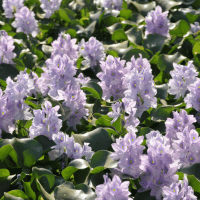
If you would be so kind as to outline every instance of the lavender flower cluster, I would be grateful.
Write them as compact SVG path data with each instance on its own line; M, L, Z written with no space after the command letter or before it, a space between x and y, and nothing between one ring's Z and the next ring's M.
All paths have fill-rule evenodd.
M181 65L174 63L173 62L174 70L170 72L172 79L169 80L169 91L168 89L169 94L176 95L175 98L175 99L179 99L180 97L184 97L186 93L188 90L188 86L189 86L194 83L197 79L198 73L195 68L195 67L192 63L194 62L190 61L189 61L187 65L188 66Z
M50 152L49 153L51 159L55 159L57 157L61 156L62 154L66 154L68 158L73 159L78 159L84 157L86 161L90 162L90 160L92 157L94 153L89 145L89 143L84 143L83 147L78 143L75 142L73 136L70 137L62 132L59 131L58 133L52 135L52 137L53 141L57 144L53 147L52 147L54 150Z
M150 11L147 15L145 19L146 25L147 23L146 27L145 36L149 35L150 34L154 34L154 33L168 37L170 36L169 33L169 21L167 17L168 15L168 11L162 12L162 8L159 6L158 5L155 9L155 11Z
M15 47L14 44L13 38L10 36L8 36L7 32L3 30L1 30L0 33L0 64L2 63L13 64L13 63L12 59L16 57L16 55L13 51Z

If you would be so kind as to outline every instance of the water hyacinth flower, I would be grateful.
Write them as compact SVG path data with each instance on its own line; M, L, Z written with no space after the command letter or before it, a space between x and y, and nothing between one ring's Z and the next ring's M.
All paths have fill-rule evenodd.
M187 65L187 66L182 65L174 63L173 62L174 70L170 72L170 74L172 77L173 78L169 80L169 91L168 89L169 94L173 95L177 95L175 97L175 99L179 99L182 95L183 98L188 90L188 86L189 86L194 83L197 79L198 73L194 66L192 61L189 61Z
M45 13L45 18L50 18L53 13L57 10L59 10L61 2L63 1L61 0L39 0L41 1L41 5L40 6L43 10Z
M184 180L182 181L176 182L171 184L169 187L165 186L163 188L163 200L179 200L183 199L188 200L196 200L197 198L194 194L194 192L191 186L188 186L188 181L186 175L184 175Z
M188 86L188 88L189 92L184 99L184 101L186 104L186 108L190 108L191 107L195 109L196 111L200 112L200 79L198 78L194 83Z
M35 19L35 15L34 12L31 11L25 6L23 7L15 13L15 20L11 25L18 30L15 31L20 32L22 32L28 35L29 34L31 34L34 38L38 33L39 31L37 22L39 22Z
M188 115L186 111L181 109L180 114L176 111L177 112L173 111L172 110L173 114L173 119L169 118L168 117L165 123L166 129L166 137L170 139L177 139L177 135L175 134L178 132L182 132L187 126L189 129L190 130L195 129L195 126L192 124L196 122L196 121L195 117L192 115Z
M103 99L108 100L112 96L114 100L118 100L120 98L124 97L124 95L123 93L126 89L126 85L122 78L126 72L126 68L124 67L125 63L125 60L120 60L120 58L114 58L113 56L109 55L108 54L106 61L100 61L100 64L102 71L97 74L97 77L102 81L98 83L102 88L103 90Z
M124 84L127 88L124 92L125 97L128 99L136 102L136 107L137 109L136 116L140 117L144 111L148 110L151 107L155 108L156 106L157 108L157 98L154 96L158 93L154 85L152 70L149 62L146 58L142 58L142 56L140 53L140 57L136 59L135 59L134 55L131 59L131 62L127 62L126 68L126 73L123 78Z
M57 113L60 107L61 106L58 106L52 107L52 104L48 101L47 100L44 104L44 107L43 105L42 110L35 110L33 111L35 118L34 116L32 124L29 130L30 131L29 136L31 139L39 135L44 135L48 137L50 139L52 139L53 134L57 134L62 126L62 120L58 118L61 115Z
M162 194L162 190L164 186L169 186L173 183L178 181L178 175L174 174L178 171L177 161L174 160L174 153L170 146L169 144L168 146L168 139L160 134L158 131L152 131L146 135L147 139L147 147L148 145L147 155L142 155L140 168L143 172L141 176L140 177L140 182L139 182L142 187L138 191L141 192L151 190L150 196L156 196L156 200L161 200Z
M119 160L118 165L119 170L124 174L130 175L131 176L135 178L138 178L142 172L141 168L140 170L141 160L141 156L145 147L140 144L143 142L143 136L141 136L137 137L135 133L135 129L129 129L129 133L126 134L124 138L122 138L116 139L116 143L113 143L112 146L115 152L111 154L111 157L115 160Z
M149 34L156 34L154 33L168 37L170 36L169 33L169 21L167 17L168 15L168 11L162 12L162 8L159 6L158 5L155 9L155 12L154 10L149 12L145 18L146 26L145 37Z
M90 38L87 43L83 38L79 44L79 51L81 55L82 55L85 60L82 61L82 64L85 66L90 66L95 72L95 65L96 67L98 63L99 65L99 62L104 60L106 55L104 52L105 52L105 48L104 48L102 43L98 41L95 37L90 37Z
M83 148L79 143L75 143L73 136L70 137L62 132L59 131L57 134L53 134L52 137L53 141L57 144L51 148L55 149L54 150L50 152L49 153L49 154L53 161L53 159L55 159L63 154L66 154L68 158L73 159L78 159L84 157L86 161L90 162L90 160L94 153L89 145L89 143L84 143Z
M14 16L14 14L12 13L14 13L21 9L24 5L23 2L24 4L24 0L3 0L3 2L2 6L5 12L6 19L7 18L13 18Z
M53 51L51 57L52 58L57 55L63 56L65 53L71 60L76 61L77 61L78 57L79 57L78 52L78 45L76 45L76 43L77 39L71 39L71 36L69 34L65 34L63 31L61 34L60 32L58 39L52 42Z
M129 183L129 181L126 181L122 182L120 178L116 175L115 174L112 180L106 175L104 175L104 183L97 186L95 191L97 195L97 199L96 197L95 200L106 200L104 199L114 200L118 199L123 200L130 200L132 199L128 196L131 194L128 189Z
M0 33L0 64L2 63L13 64L13 63L12 59L16 57L16 55L13 51L15 47L14 44L13 38L10 36L8 36L7 32L5 30L1 30Z
M199 22L194 22L194 24L191 24L191 29L189 29L193 32L191 33L197 33L200 29Z

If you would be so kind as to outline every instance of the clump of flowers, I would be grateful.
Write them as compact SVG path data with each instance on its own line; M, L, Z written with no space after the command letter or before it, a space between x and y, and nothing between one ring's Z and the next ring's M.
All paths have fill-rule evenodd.
M190 108L191 107L195 109L196 111L200 112L200 79L198 78L194 83L188 86L188 88L189 92L184 99L184 101L186 104L186 108Z
M98 41L95 37L90 37L89 41L87 43L83 38L79 44L79 51L81 55L82 55L85 60L82 61L82 63L84 66L88 66L92 68L95 72L95 65L96 67L99 63L99 62L104 60L106 55L104 52L105 52L105 48L104 48L102 43Z
M127 62L126 69L127 71L123 79L125 83L124 85L128 88L126 90L124 93L126 98L131 100L136 101L136 105L137 111L136 116L141 116L143 112L147 110L151 107L155 108L156 106L157 108L157 98L154 96L157 94L157 90L155 88L153 79L152 70L150 64L148 60L144 58L143 59L141 54L140 53L140 57L136 59L135 59L134 55L131 59L131 62Z
M77 78L77 79L81 85L85 85L86 84L91 80L90 77L83 77L85 76L81 73L80 73Z
M173 119L169 118L168 117L165 123L166 129L166 137L170 139L177 139L177 135L176 134L177 132L181 132L187 127L190 129L188 130L195 129L195 126L192 124L196 122L196 121L195 117L192 115L188 115L186 111L185 110L181 110L180 113L173 111Z
M162 8L159 6L158 5L155 9L155 11L150 11L145 18L146 26L145 36L149 35L150 34L156 34L154 33L168 37L170 36L169 33L169 21L167 17L168 15L168 11L162 12Z
M188 186L188 181L186 175L184 175L184 181L180 181L176 183L172 183L168 188L167 186L163 187L163 200L176 200L185 199L196 200L197 198L194 194L194 192L191 186Z
M119 160L118 165L119 168L122 173L125 174L129 175L135 178L138 178L142 172L141 168L140 170L141 160L141 156L145 147L140 144L143 142L144 137L142 136L137 137L134 129L133 129L122 138L116 139L116 143L113 143L112 146L115 152L111 154L111 157L116 160Z
M58 39L52 42L53 51L51 57L52 58L57 55L63 56L65 53L71 60L76 61L77 61L78 57L79 57L78 52L78 45L76 45L76 43L77 39L71 39L71 36L68 34L64 34L64 32L63 32L59 35Z
M111 122L111 124L115 122L118 118L119 117L120 117L122 121L122 125L123 125L127 128L132 127L130 128L134 128L138 126L140 122L139 121L135 116L137 110L135 106L136 104L136 102L130 99L124 98L123 97L122 102L117 102L114 104L112 104L112 111L107 114L110 117L114 119Z
M170 146L170 145L167 144L167 138L162 136L158 131L152 131L146 135L147 140L146 142L148 147L147 154L142 156L142 163L140 167L143 171L142 175L140 177L140 182L139 182L142 187L139 191L140 192L151 190L150 196L155 196L157 200L160 200L162 196L162 190L164 186L169 186L173 183L178 181L178 175L174 174L176 173L178 169L177 164L174 160L173 155L173 151Z
M97 195L97 199L96 197L95 200L109 199L113 199L130 200L132 199L128 196L131 194L128 189L129 183L129 181L126 181L122 182L120 178L116 175L115 174L112 180L106 175L104 175L104 183L97 186L95 191Z
M122 0L101 0L101 7L107 8L108 9L121 10L123 2Z
M84 143L83 148L79 143L75 143L74 138L73 136L70 137L62 132L58 132L57 134L53 134L52 138L56 145L52 147L54 150L50 152L50 156L53 158L61 156L62 154L66 154L68 158L73 159L78 159L84 157L86 161L90 162L90 160L94 153L89 145L89 143Z
M63 1L61 0L39 0L41 1L41 5L40 6L43 10L45 13L45 18L50 18L53 13L57 10L59 10L61 2Z
M3 92L8 95L7 99L8 97L7 103L10 109L14 109L15 111L13 114L12 118L16 120L29 120L33 118L32 114L29 111L30 107L24 102L24 99L32 94L31 90L34 89L34 81L30 78L28 73L26 73L26 68L24 71L20 71L20 74L15 77L16 82L14 82L9 76L6 80L7 86L5 91Z
M31 11L25 6L23 7L15 13L15 20L12 24L13 27L17 29L16 31L18 32L22 32L28 35L31 34L34 38L38 33L39 31L37 22L39 22L35 19L35 15L34 12Z
M174 150L176 159L179 159L180 167L187 167L193 165L191 164L199 163L200 161L200 136L199 138L198 133L195 129L189 130L189 128L187 127L181 132L176 133L178 139L172 141L172 146Z
M2 63L13 64L13 63L12 59L16 57L16 55L13 51L15 47L14 44L13 38L10 36L8 36L7 32L5 30L1 30L0 33L0 48L1 46L0 51L0 64Z
M23 2L24 4L24 0L3 0L3 2L2 6L5 11L5 14L6 18L12 18L14 17L13 13L14 13L21 9L24 5Z
M181 65L174 63L173 62L174 70L170 72L172 79L169 80L169 91L168 89L169 94L176 95L175 98L175 99L179 99L182 95L183 98L188 90L188 86L194 83L197 79L198 73L195 68L195 67L192 63L192 61L189 61L187 66Z
M191 24L191 29L189 29L193 32L191 33L197 33L200 29L199 22L194 22L194 24Z
M0 87L0 137L1 139L2 129L7 132L11 133L13 132L15 128L15 123L14 125L15 120L13 119L13 115L15 112L15 110L14 109L9 107L7 103L8 95L9 94L3 94L3 92Z
M103 99L108 100L109 100L111 96L112 96L114 100L118 100L120 98L124 97L124 95L123 93L126 89L126 85L122 78L126 72L126 68L124 68L125 62L125 60L120 60L120 58L114 58L113 56L109 55L106 60L107 61L100 61L100 64L102 71L97 74L97 77L102 81L98 84L102 87L103 91Z
M42 110L33 110L34 116L32 124L29 130L30 131L29 136L31 138L33 138L39 135L43 135L48 137L48 138L52 140L52 138L53 134L57 134L62 126L62 120L58 118L61 115L57 113L60 107L61 106L58 106L52 107L52 105L49 101L45 101L44 105L42 106Z

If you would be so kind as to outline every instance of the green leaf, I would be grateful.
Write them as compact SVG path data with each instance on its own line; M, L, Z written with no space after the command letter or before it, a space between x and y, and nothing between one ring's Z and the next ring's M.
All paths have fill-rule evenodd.
M142 40L142 34L141 30L137 29L137 27L133 27L131 28L125 32L127 36L129 41L135 44L140 44Z
M11 184L12 178L16 175L11 175L13 176L4 177L0 177L0 187L1 185L0 190L0 196L1 198L4 194L4 192L9 190Z
M38 179L36 177L36 181L37 185L38 186L41 193L43 199L46 200L55 200L54 196L52 193L51 195L48 193L46 191L43 187Z
M117 30L120 29L122 29L122 27L120 23L116 23L108 27L106 27L106 28L111 35Z
M95 29L96 23L96 21L93 21L90 25L85 28L79 25L77 25L78 30L77 33L77 34L82 35L88 37L90 37L93 33Z
M119 29L115 31L114 32L112 36L112 40L114 41L123 40L127 40L128 39L126 34L125 33L123 29Z
M43 154L44 154L51 150L51 147L55 146L57 144L52 140L51 140L47 137L43 135L40 135L36 137L35 136L34 140L38 141L41 145L43 148Z
M144 59L145 58L149 59L150 56L149 55L146 51L139 49L132 49L130 50L124 54L122 58L126 60L126 61L130 61L130 60L132 57L133 56L136 58L140 57L139 56L140 53Z
M156 200L156 198L150 195L150 191L145 191L147 192L143 192L139 193L137 192L134 198L134 200L143 200L141 199L148 200Z
M63 177L66 181L69 180L69 179L73 173L74 174L77 171L81 169L91 168L90 167L90 166L88 162L82 159L77 159L73 160L73 161L69 163L68 167L67 167L64 169L63 169L61 173Z
M148 36L147 34L147 39L144 40L144 47L152 51L154 54L162 50L163 47L167 38L167 37L157 34L149 34Z
M178 52L174 53L176 54L171 55L167 55L163 54L159 56L157 64L159 70L163 71L167 73L168 73L174 69L173 64L174 63L179 63L187 58L185 57Z
M37 178L46 191L48 191L53 187L55 182L55 178L54 174L50 171L44 168L40 168L34 167L32 169L32 174L30 183L32 184L30 185L34 185L35 181L36 181L38 180L34 180Z
M8 64L0 64L0 73L1 71L0 75L0 79L4 80L5 82L7 78L9 75L13 80L19 73L16 68L12 65Z
M153 114L152 116L152 120L156 122L164 121L169 117L170 117L171 112L174 110L174 107L170 106L164 106L162 107L161 107L157 109L156 110Z
M83 186L83 184L75 186L78 188L76 189L70 182L66 182L61 185L56 187L54 191L54 193L55 199L70 200L91 200L95 199L96 195L95 193L91 191L91 190L87 185Z
M163 12L166 11L170 10L172 7L178 6L182 4L182 2L178 2L171 0L165 1L167 0L157 0L157 2L156 0L157 4L161 6Z
M200 163L197 163L193 165L192 166L179 169L179 171L189 175L193 175L198 179L200 180L200 170L199 172Z
M10 174L9 170L5 169L0 169L0 177L6 177L10 176Z
M31 183L29 182L24 182L23 180L23 185L25 192L27 195L29 197L34 200L36 200L36 195L34 191L33 191L31 187Z
M187 176L188 180L188 184L192 187L194 191L200 193L200 181L193 175L189 175Z
M134 1L133 3L131 0L131 2L137 9L141 15L146 16L148 12L149 12L154 9L155 9L156 5L155 1L149 2L151 3L144 4L140 4Z
M9 193L4 193L4 198L1 199L3 200L20 200L21 199L28 200L28 197L23 191L19 190L13 190L11 191L7 192Z
M112 168L116 168L117 166L118 161L112 159L110 156L112 152L107 151L103 150L99 150L101 151L97 151L93 156L91 160L91 164L90 164L92 168L95 168L90 172L93 173L97 173L95 172L99 170L99 168L97 167ZM94 169L97 168L98 168L98 169Z
M198 54L200 54L200 42L197 42L194 46L192 50L192 51L194 55L194 56Z
M13 60L15 64L23 69L25 69L25 66L23 62L21 62L23 61L17 58L13 58Z
M91 146L92 150L96 152L96 151L101 150L106 150L110 147L111 143L111 139L108 132L102 128L98 128L90 132L88 132L84 134L73 134L74 140L82 145L86 142L90 143L90 148Z
M2 162L3 162L13 149L11 145L9 144L7 145L5 145L0 148L0 156L1 154L0 159ZM1 143L2 143L0 140L0 145L1 147Z
M119 16L124 18L125 19L129 19L132 13L132 11L128 9L122 9L120 12Z
M91 81L89 82L80 88L91 93L93 97L98 98L96 99L101 99L102 97L102 92L103 94L102 88L99 86L100 85L94 82Z
M120 21L115 17L113 16L107 16L109 17L105 17L102 21L102 22L106 28L107 27L110 26Z
M160 85L155 85L155 87L157 90L157 92L156 97L162 99L166 100L168 95L168 88L169 88L167 84L164 84Z
M71 21L69 17L68 16L67 12L63 9L59 9L58 13L59 13L60 18L67 22L68 23Z
M190 26L189 26L188 22L185 21L185 20L181 20L177 22L177 25L174 29L170 30L170 35L178 36L182 37L184 35L190 30Z
M140 136L144 136L150 132L154 130L148 127L144 127L142 128L138 127L139 131L138 129L137 135Z

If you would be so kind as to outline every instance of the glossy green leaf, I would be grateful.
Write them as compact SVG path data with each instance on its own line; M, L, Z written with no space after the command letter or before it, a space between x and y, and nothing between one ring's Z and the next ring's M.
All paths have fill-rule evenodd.
M150 34L146 37L148 38L144 40L144 47L150 50L154 53L156 53L162 50L163 46L164 46L165 42L167 39L167 37L157 34Z
M29 182L24 182L23 180L23 185L26 195L30 198L34 200L36 200L36 195L34 191L33 191L31 187L31 183Z
M95 169L97 167L112 168L116 168L117 166L118 161L112 159L110 156L112 152L107 151L103 150L99 150L101 151L97 151L93 156L91 160L91 167Z
M157 92L156 97L162 99L166 100L168 95L168 90L169 88L167 84L164 84L160 85L155 85L155 87L157 90Z
M96 99L101 99L102 97L103 92L101 87L96 83L91 81L87 83L83 86L80 88L91 93L93 97L98 98Z
M163 11L167 11L176 6L178 6L182 4L183 3L179 1L179 2L171 0L165 1L167 0L157 0L157 2L156 0L157 4L161 6L162 10Z
M177 25L174 29L170 30L170 34L173 35L178 36L182 36L186 34L190 29L190 27L188 23L189 22L187 22L184 20L179 20L181 21L177 22Z
M133 27L131 28L125 32L127 36L129 41L135 44L140 44L142 40L142 34L141 30L140 30L135 27Z
M148 127L142 127L144 128L138 127L138 130L137 135L140 136L144 136L145 138L145 135L154 130Z
M200 180L200 170L199 172L200 163L197 163L193 165L192 166L179 169L179 171L189 175L193 175L198 179Z
M47 192L48 191L54 186L55 180L55 175L50 171L44 168L40 168L34 167L32 169L32 174L30 183L32 184L30 185L34 185L36 180L36 177Z
M91 200L95 199L96 195L95 193L90 190L88 186L83 186L82 184L77 186L76 185L77 189L69 182L66 182L61 185L55 188L54 194L55 198L55 199L70 200Z
M141 54L143 58L147 58L148 59L150 57L148 53L146 51L139 49L132 49L130 50L124 54L122 58L127 61L130 61L133 55L136 59L137 58L139 57L139 54Z
M156 110L153 114L151 119L156 122L164 121L168 118L172 116L170 116L171 113L174 109L174 107L170 106L164 106L166 107L161 107L157 109Z
M122 27L120 23L116 23L106 28L111 35L117 30L120 29L122 29Z
M41 145L43 148L43 153L45 153L51 150L51 147L55 146L57 144L52 140L51 140L47 137L43 135L40 135L36 137L35 136L34 140L38 141Z
M79 25L77 25L78 30L77 33L77 34L82 35L88 37L90 37L94 31L95 30L96 22L97 21L93 21L90 25L85 28Z
M0 155L0 160L3 162L5 159L10 153L13 149L11 145L9 144L7 145L5 145L0 148L0 153L1 157ZM0 142L0 146L1 144L3 142Z
M128 9L122 9L120 12L119 16L124 18L125 19L129 19L132 13L132 11Z
M7 193L4 193L4 198L1 199L3 200L22 200L20 199L28 200L28 197L23 191L19 190L12 190Z
M72 161L71 161L68 166L67 168L66 166L66 168L61 171L63 172L61 172L63 177L66 181L69 180L69 179L73 173L74 174L77 171L81 169L91 168L90 167L90 166L88 162L82 159L76 159Z
M173 55L167 55L163 54L159 56L157 64L159 70L160 68L160 70L165 72L168 73L174 69L173 64L174 63L179 63L184 60L186 59L186 57L182 55L178 52L177 52Z
M96 151L101 150L106 150L110 147L111 143L111 139L108 132L102 128L98 128L94 130L93 131L82 134L73 134L75 141L76 142L81 143L79 144L83 145L85 141L86 142L90 143L90 148L91 146L92 150L96 152Z
M197 42L194 46L192 50L192 51L194 55L194 56L198 54L200 54L200 42Z
M125 33L123 29L119 29L115 31L114 32L112 35L112 40L114 41L123 40L127 40L128 39L126 34Z

